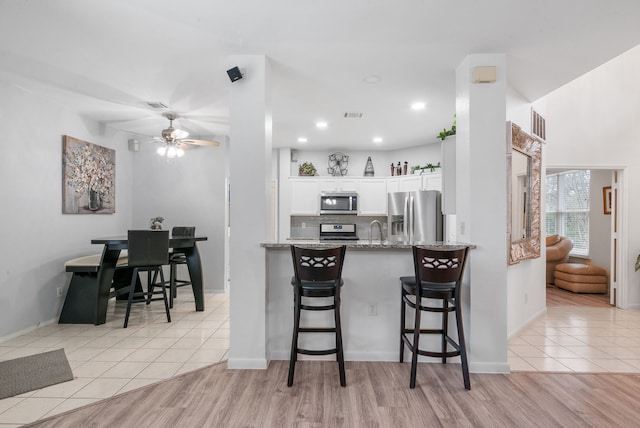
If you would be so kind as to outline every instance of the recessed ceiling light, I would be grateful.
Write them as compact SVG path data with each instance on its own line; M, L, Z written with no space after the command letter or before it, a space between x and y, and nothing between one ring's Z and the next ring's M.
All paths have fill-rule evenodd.
M383 141L382 137L374 137L373 140L373 142L377 144L381 144Z
M300 143L307 143L308 141L306 137L300 137L296 140Z
M318 121L317 123L316 121L316 127L319 128L326 128L328 126L327 122L322 121Z
M411 108L414 110L423 110L426 108L426 104L423 102L415 102L411 104Z
M365 77L364 76L363 81L366 83L373 84L378 83L381 81L381 77L377 75L370 75Z

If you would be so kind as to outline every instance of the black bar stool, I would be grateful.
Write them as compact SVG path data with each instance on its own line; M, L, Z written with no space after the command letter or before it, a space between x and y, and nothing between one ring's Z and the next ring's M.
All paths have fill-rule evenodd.
M404 350L405 344L412 353L410 388L415 388L418 355L441 358L443 365L449 357L460 356L465 389L470 389L470 383L462 319L460 291L463 274L469 248L462 246L456 249L435 250L413 246L415 276L400 277L402 287L401 304L401 319L400 362L404 361ZM421 311L442 313L442 319L441 329L427 329L421 328ZM437 351L431 351L420 349L419 342L421 334L436 334L441 335L441 349ZM456 342L448 333L448 319L451 312L455 313L458 340ZM416 310L412 328L407 328L405 320L407 306ZM441 307L431 306L424 299L434 299L442 301ZM448 345L451 345L452 350L448 350Z
M294 325L288 379L287 386L292 386L294 378L295 366L298 354L315 355L323 355L336 354L339 368L340 386L346 386L340 315L340 290L343 284L341 274L346 250L346 246L326 249L311 249L291 246L294 269L294 275L291 282L294 287ZM298 342L299 333L335 333L335 348L320 350L313 350L298 348ZM301 310L318 311L334 310L335 327L300 327ZM317 298L333 298L333 304L317 305L311 305L308 298Z
M132 303L148 303L152 301L164 300L167 322L171 322L167 292L167 282L165 282L162 266L168 264L169 256L169 231L157 230L128 230L128 266L133 268L132 277L130 283L126 313L123 327L127 328ZM153 274L153 280L147 284L147 291L141 290L136 292L135 288L139 272L148 272L148 278ZM160 282L155 282L159 274ZM156 295L162 295L162 297L152 297ZM160 290L155 290L156 285Z
M173 249L170 253L169 257L170 273L170 308L173 308L173 299L177 297L177 288L183 286L192 285L191 278L185 279L178 279L177 277L178 265L186 265L186 255L179 249ZM173 238L178 238L182 237L187 238L193 238L195 235L195 227L176 226L172 228L171 234Z

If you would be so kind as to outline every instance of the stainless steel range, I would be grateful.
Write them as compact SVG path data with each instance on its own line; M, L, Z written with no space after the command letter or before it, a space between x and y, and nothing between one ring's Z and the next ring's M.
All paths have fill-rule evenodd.
M356 233L356 224L320 224L320 230L319 239L322 240L350 241L356 241L359 239Z

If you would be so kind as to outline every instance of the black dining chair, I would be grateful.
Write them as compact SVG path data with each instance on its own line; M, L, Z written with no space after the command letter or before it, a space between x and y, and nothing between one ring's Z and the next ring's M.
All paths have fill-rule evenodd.
M123 327L127 328L131 309L132 303L144 303L148 304L153 301L164 300L167 322L171 322L169 303L167 295L168 284L165 280L162 266L169 264L169 231L159 230L128 230L128 266L133 269L131 281L128 288L129 289L126 313ZM136 290L136 285L139 281L139 272L148 272L148 279L153 273L153 280L148 280L147 289ZM156 282L159 277L160 282Z
M342 270L346 250L346 246L324 249L313 249L291 246L291 250L294 269L294 275L291 281L294 288L294 325L287 386L292 386L298 354L315 355L324 355L335 354L338 363L340 383L342 387L346 386L345 368L343 350L340 311L340 290L343 285ZM300 333L335 333L335 347L330 349L312 350L299 347L298 339ZM301 327L301 310L316 311L326 311L333 310L334 316L334 327ZM332 303L312 304L312 298L332 298Z
M441 358L443 364L447 362L447 358L460 356L465 389L470 389L470 383L466 347L463 328L460 289L469 248L464 246L454 249L431 249L413 246L413 252L415 275L401 277L401 291L400 362L404 362L404 352L405 344L412 353L410 384L410 388L414 388L416 383L417 363L418 355ZM434 329L423 328L421 324L421 315L422 311L441 313L441 323L440 328ZM420 334L436 334L441 336L440 350L426 350L420 348ZM457 340L452 339L448 331L448 320L451 312L455 313L455 318L457 330ZM414 320L411 327L407 327L405 318L407 305L415 310ZM441 306L432 303L434 299L441 302Z
M178 248L171 251L169 257L170 273L169 271L170 279L170 308L173 308L173 299L177 297L177 288L183 286L192 285L191 278L185 279L181 279L177 278L178 268L181 265L186 265L187 262L185 253ZM171 234L173 238L178 238L182 237L191 238L195 237L195 227L176 226L172 228Z

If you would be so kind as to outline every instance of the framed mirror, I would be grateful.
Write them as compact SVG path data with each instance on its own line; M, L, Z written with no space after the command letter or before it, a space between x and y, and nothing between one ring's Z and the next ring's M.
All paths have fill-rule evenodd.
M522 260L540 257L541 215L541 156L542 142L537 138L526 133L517 125L507 121L507 230L507 234L509 250L508 262L509 266Z

